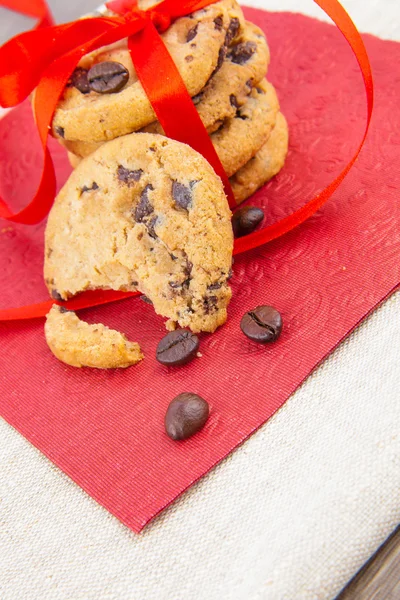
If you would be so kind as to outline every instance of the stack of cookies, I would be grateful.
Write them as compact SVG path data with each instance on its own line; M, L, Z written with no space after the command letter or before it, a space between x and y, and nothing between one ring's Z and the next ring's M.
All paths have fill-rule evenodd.
M231 292L233 237L231 214L221 181L207 161L190 147L167 138L135 73L126 42L122 41L84 57L72 75L54 116L52 133L67 149L75 169L57 198L49 216L46 232L45 281L52 297L62 302L86 290L139 291L146 295L157 313L167 319L166 329L186 328L194 333L213 332L226 321ZM202 10L175 21L162 37L180 72L231 182L237 202L242 202L279 171L285 160L288 143L288 131L274 87L266 79L270 54L265 37L258 27L246 21L236 0L221 0ZM129 341L121 334L102 325L88 325L58 304L49 313L46 325L46 338L53 354L70 365L103 368L127 367L143 359L139 345ZM142 0L141 8L148 8L149 1Z
M281 169L286 157L288 142L287 124L279 108L279 103L275 89L266 79L270 56L265 35L257 26L245 20L242 12L235 0L222 0L189 16L176 20L162 36L164 42L179 70L228 176L238 203L246 199ZM53 133L68 150L71 162L74 167L106 141L130 133L139 131L163 134L149 101L136 75L125 40L110 47L101 49L83 58L70 80L54 117ZM138 4L146 9L151 2L144 0Z

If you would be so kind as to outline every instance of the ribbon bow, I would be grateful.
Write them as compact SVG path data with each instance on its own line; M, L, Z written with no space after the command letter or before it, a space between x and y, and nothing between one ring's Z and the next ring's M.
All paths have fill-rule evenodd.
M34 198L23 210L14 214L0 197L0 216L8 220L28 224L37 223L48 214L55 196L55 177L53 163L46 145L55 109L71 74L82 57L89 52L127 37L129 50L139 79L167 136L190 145L202 154L212 165L223 181L230 205L233 209L235 203L228 179L182 79L160 36L174 20L212 4L216 0L165 0L148 11L139 10L136 0L115 0L106 4L117 16L86 19L63 25L36 29L16 37L0 48L0 105L9 108L20 103L36 88L34 112L44 154L44 164L42 177ZM367 137L373 109L373 82L370 64L362 38L348 14L337 0L314 0L331 18L345 37L357 59L365 86L368 110L365 132L356 153L331 184L297 211L275 223L236 241L233 254L238 254L258 247L287 233L314 215L334 193L356 162ZM52 22L45 0L0 0L0 4L32 16L39 16L42 26ZM92 292L70 301L71 308L84 308L120 299L132 295L116 292ZM36 305L0 311L0 320L24 319L44 316L52 305L52 301ZM154 77L162 69L163 77Z
M48 213L54 200L56 183L53 163L47 147L48 136L56 107L71 74L82 57L99 48L128 37L129 50L139 79L167 136L190 145L209 161L223 181L231 206L235 203L227 177L218 156L198 114L178 70L160 36L176 19L208 6L214 0L166 0L148 11L139 10L136 1L116 0L106 5L117 15L84 19L63 25L53 26L25 33L12 39L0 49L0 104L5 107L15 106L23 101L36 87L33 108L44 155L44 164L40 184L32 201L18 213L13 213L0 197L0 217L19 223L34 224L42 220ZM162 71L163 75L160 81L154 74Z

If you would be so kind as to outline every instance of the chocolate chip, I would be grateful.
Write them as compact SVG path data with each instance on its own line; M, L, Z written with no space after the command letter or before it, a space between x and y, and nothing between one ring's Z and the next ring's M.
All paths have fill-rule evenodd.
M94 181L91 187L86 186L86 185L81 188L81 192L84 193L90 191L94 191L98 189L99 189L99 187L97 183L95 182Z
M184 268L184 273L189 277L190 277L193 267L193 263L191 262L186 258L186 264Z
M218 300L217 296L210 296L205 298L203 302L205 314L209 314L215 311L217 307Z
M59 312L62 314L68 313L70 312L74 312L62 306L59 306Z
M151 305L153 305L153 303L147 296L143 295L141 297L140 295L140 299L145 303Z
M186 210L190 209L192 202L192 187L195 182L191 182L189 187L182 184L176 181L173 181L172 188L172 195L174 199L177 206Z
M188 330L184 329L179 329L167 334L159 343L157 347L156 354L157 361L166 366L177 366L185 364L192 360L195 356L199 347L199 341L198 337Z
M256 88L258 94L264 94L264 96L266 92L261 88L257 87Z
M239 103L238 105L237 97L233 94L231 94L230 97L230 102L231 106L237 109L239 108Z
M211 80L214 76L221 68L225 59L227 51L225 46L221 46L218 57L217 65L214 70L210 78Z
M226 46L229 46L232 41L237 35L240 29L240 23L239 19L235 17L230 22L226 36L225 43Z
M146 225L149 236L155 239L158 237L155 231L155 226L157 222L158 219L157 216L155 216L153 217L145 223Z
M191 29L190 29L187 35L187 42L189 42L193 40L197 35L198 31L198 24Z
M193 61L194 59L195 58L191 55L189 55L185 57L185 61L189 63Z
M127 83L129 79L129 72L123 65L117 62L108 61L95 64L89 71L88 78L90 89L100 94L115 93L120 91Z
M126 168L119 164L117 174L118 172L118 179L129 186L134 183L139 181L143 173L143 169L134 170L130 170Z
M218 29L216 30L221 31L223 27L223 16L221 15L214 19L215 29Z
M207 289L211 291L220 289L222 287L222 283L217 283L209 285Z
M228 57L233 63L241 65L245 64L254 55L257 50L257 45L253 42L245 42L239 44L231 49L228 55Z
M67 84L67 87L74 87L79 90L82 94L86 94L90 93L90 88L88 78L88 70L81 67L77 67L74 71L72 75Z
M232 224L234 235L236 238L244 236L249 234L254 231L264 218L264 211L259 208L250 206L246 206L234 212L232 219Z
M198 105L201 101L204 95L204 92L200 92L200 93L193 97L192 100L195 105Z
M148 184L144 189L141 194L140 200L135 210L135 221L141 223L145 217L150 215L154 210L154 209L148 197L148 192L154 189L152 185Z
M249 118L250 117L240 111L239 109L234 117L243 120L248 120Z
M65 136L65 131L63 127L57 126L55 128L55 132L59 137L64 138Z
M282 319L280 313L274 308L270 306L259 306L254 309L247 312L242 318L240 327L242 331L247 337L253 341L263 344L276 341L280 336L282 329Z
M63 299L62 297L56 289L53 289L51 293L51 297L55 300L58 301L62 301Z
M209 417L209 405L204 399L197 395L192 393L183 393L178 396L170 403L165 416L165 427L167 435L173 440L183 440L192 436L203 428Z

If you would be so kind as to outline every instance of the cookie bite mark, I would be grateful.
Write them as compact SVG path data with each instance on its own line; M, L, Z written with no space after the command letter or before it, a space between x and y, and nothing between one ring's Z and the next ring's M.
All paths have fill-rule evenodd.
M143 357L140 347L137 343L129 341L126 336L101 324L90 325L79 319L75 313L59 306L53 305L46 318L45 331L46 342L54 355L61 361L71 366L78 367L88 367L100 369L126 368L141 361Z

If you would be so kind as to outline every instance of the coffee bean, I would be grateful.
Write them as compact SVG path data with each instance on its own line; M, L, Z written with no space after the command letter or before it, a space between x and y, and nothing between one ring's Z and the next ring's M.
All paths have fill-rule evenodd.
M129 72L123 65L117 62L106 61L94 65L89 71L88 78L90 89L100 94L115 93L120 91L127 83L129 79Z
M68 87L74 87L79 90L82 94L86 94L90 93L90 88L88 78L88 70L80 67L77 67L74 71L70 79L67 84Z
M259 306L254 309L247 312L242 318L240 327L243 333L250 339L256 342L263 344L276 341L279 337L282 330L282 319L280 313L274 308L270 306Z
M234 212L232 219L232 225L234 234L236 238L244 236L249 234L253 232L262 221L264 217L264 211L259 208L250 206L246 206Z
M172 187L172 194L174 199L177 206L186 210L190 208L192 201L192 188L195 182L191 182L189 187L182 184L174 180Z
M232 49L229 53L228 57L233 63L237 64L242 65L249 61L254 54L257 50L257 45L253 42L245 42L241 43L234 47Z
M170 404L165 415L165 427L167 435L173 440L183 440L192 436L203 428L209 417L209 405L204 399L197 395L192 393L182 393L175 398Z
M168 366L177 366L185 364L192 360L195 356L199 347L199 341L198 337L188 330L184 329L179 329L167 334L158 344L156 352L156 359L162 364Z

